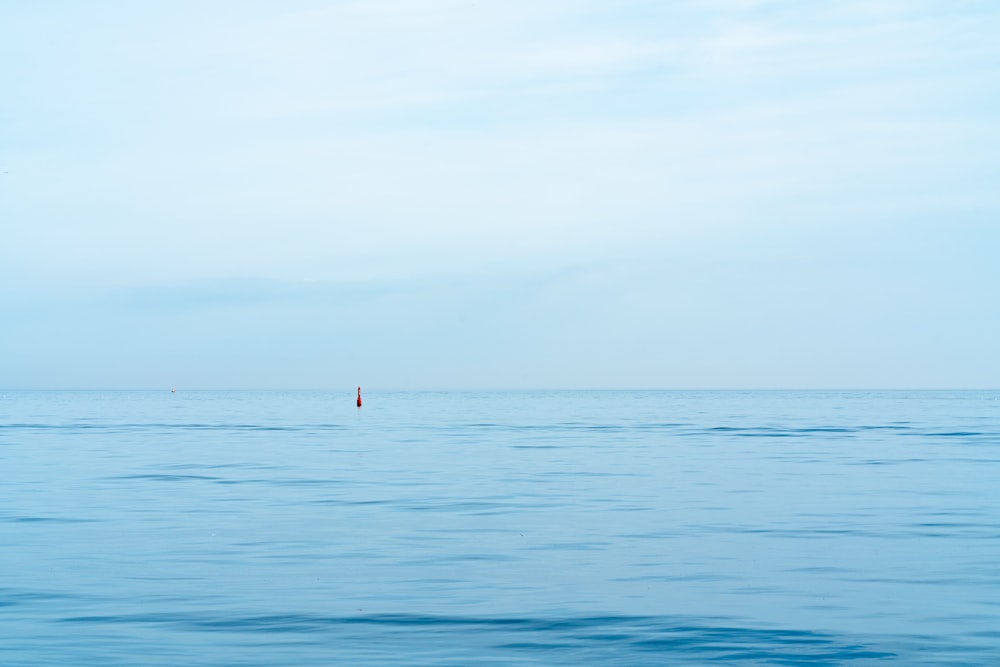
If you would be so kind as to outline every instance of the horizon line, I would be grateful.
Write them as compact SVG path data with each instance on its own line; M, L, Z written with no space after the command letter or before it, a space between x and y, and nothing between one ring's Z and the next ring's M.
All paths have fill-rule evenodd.
M659 392L741 392L752 391L761 392L772 391L776 392L799 391L803 392L826 391L858 392L865 391L1000 391L1000 387L839 387L490 387L398 388L376 386L368 391L391 393L414 392L440 393L453 392L561 392L576 391L599 392L640 392L644 391ZM118 392L132 391L178 393L182 391L201 392L245 391L250 392L323 392L338 393L342 391L353 391L357 385L350 385L351 389L331 387L318 388L298 387L155 387L14 387L0 388L0 392L59 391L95 392L99 391Z

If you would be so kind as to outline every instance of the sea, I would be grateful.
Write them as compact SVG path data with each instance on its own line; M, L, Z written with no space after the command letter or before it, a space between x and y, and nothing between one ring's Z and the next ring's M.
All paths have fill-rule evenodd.
M0 391L0 665L831 665L1000 665L1000 391L365 391L361 409L349 387L333 391Z

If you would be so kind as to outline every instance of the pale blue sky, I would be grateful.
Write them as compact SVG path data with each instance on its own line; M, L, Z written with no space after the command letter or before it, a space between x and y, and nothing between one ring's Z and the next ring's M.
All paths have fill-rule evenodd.
M164 387L378 388L657 387L667 388L998 387L1000 371L1000 4L990 1L863 0L771 2L753 0L484 2L376 0L329 2L0 2L0 386L9 388Z

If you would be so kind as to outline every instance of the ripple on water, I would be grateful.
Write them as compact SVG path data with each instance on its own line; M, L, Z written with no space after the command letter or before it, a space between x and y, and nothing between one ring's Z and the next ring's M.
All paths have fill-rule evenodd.
M434 656L443 664L506 661L522 664L612 664L629 665L730 663L734 664L817 665L864 664L897 656L892 650L860 644L836 635L795 629L748 627L723 619L653 616L517 617L474 617L407 614L366 614L335 616L308 614L218 615L203 613L154 613L146 614L77 616L60 619L64 625L103 627L155 626L178 633L213 633L225 638L222 643L240 644L240 637L254 637L258 646L269 643L265 636L283 636L270 642L283 644L292 636L301 648L311 645L331 650L330 656L345 659L403 657L409 663L422 656Z

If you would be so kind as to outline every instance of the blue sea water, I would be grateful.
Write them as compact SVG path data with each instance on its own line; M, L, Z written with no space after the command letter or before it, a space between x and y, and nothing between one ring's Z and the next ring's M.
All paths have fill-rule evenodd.
M0 393L0 665L694 665L720 663L754 665L1000 665L1000 392L744 392L734 391L370 392L359 410L351 392L180 391Z

